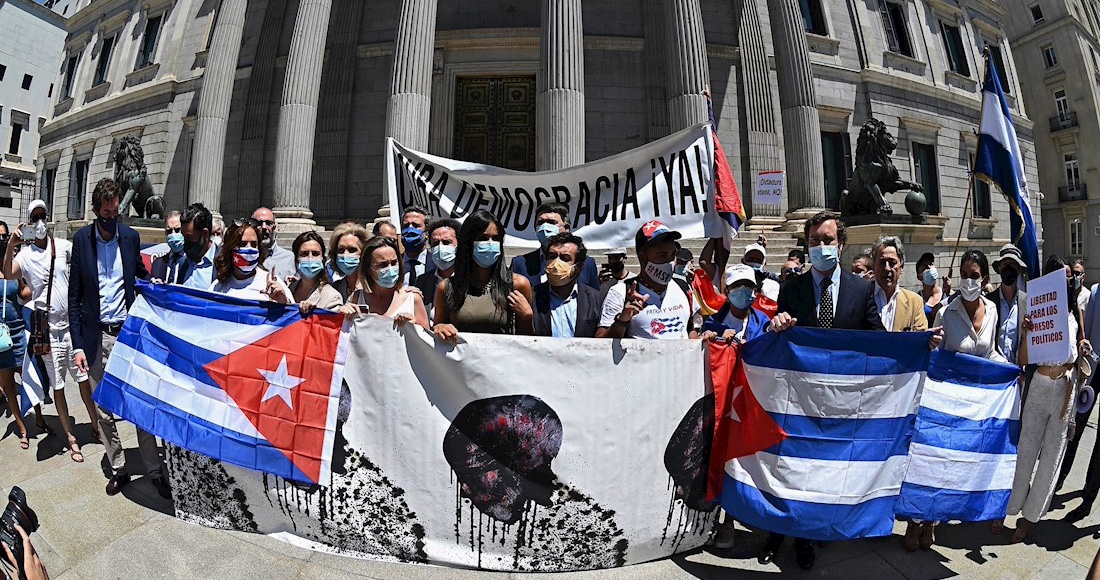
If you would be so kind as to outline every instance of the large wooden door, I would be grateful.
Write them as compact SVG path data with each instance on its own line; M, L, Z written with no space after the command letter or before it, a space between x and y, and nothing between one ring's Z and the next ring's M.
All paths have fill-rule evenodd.
M457 82L455 112L454 157L460 160L487 164L516 170L535 171L535 112L536 90L535 77L526 77L459 78Z

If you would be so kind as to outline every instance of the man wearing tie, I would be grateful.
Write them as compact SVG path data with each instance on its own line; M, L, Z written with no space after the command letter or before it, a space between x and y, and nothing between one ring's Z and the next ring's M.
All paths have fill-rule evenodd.
M173 210L165 217L164 230L169 252L154 259L151 266L151 278L170 284L178 284L182 274L186 269L186 257L183 251L184 247L184 237L181 231L181 211Z
M780 291L778 302L778 312L772 321L771 331L783 331L796 325L824 328L885 331L875 299L874 283L857 277L844 269L838 267L841 255L847 240L846 227L837 214L830 212L819 212L805 222L804 227L812 268L786 284ZM815 556L813 547L809 540L795 539L796 559L800 567L807 570L813 567ZM758 556L758 562L765 564L772 561L785 536L772 532Z
M172 211L166 219L165 230L171 252L153 261L151 279L155 282L160 282L207 290L213 285L214 269L213 261L216 255L217 248L212 236L213 217L210 211L201 203L195 203L188 206L183 212Z

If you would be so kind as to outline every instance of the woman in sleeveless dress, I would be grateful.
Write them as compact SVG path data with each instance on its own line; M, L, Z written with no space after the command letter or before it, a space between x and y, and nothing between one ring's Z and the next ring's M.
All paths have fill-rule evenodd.
M22 449L29 449L28 433L22 417L16 392L15 373L21 371L26 348L25 337L25 325L23 317L23 310L19 302L22 285L21 281L3 279L3 275L0 271L0 291L2 295L3 323L7 326L13 347L0 353L0 386L7 400L8 408L15 420L19 433L19 442ZM2 245L6 246L8 237L7 223L0 222L0 235L3 239ZM41 418L40 407L35 407L40 425L45 425Z
M436 289L434 331L439 340L456 343L459 332L502 334L534 335L531 285L525 276L514 274L505 266L503 244L505 229L502 223L487 211L478 210L467 217L458 233L458 246L453 275L439 283Z
M363 259L359 271L362 287L351 294L348 301L341 310L347 317L353 317L363 314L376 314L394 319L397 324L413 322L426 330L429 329L426 309L420 295L410 291L404 287L403 261L401 260L396 242L385 237L376 236L368 240L363 252Z

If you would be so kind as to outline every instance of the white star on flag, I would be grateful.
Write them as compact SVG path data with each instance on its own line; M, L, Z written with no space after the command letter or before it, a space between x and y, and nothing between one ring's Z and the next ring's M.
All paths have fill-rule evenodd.
M284 355L276 371L256 369L265 378L269 385L260 403L279 396L286 403L289 408L293 409L293 405L291 397L291 391L305 381L306 379L290 376L287 367L287 357Z
M734 389L731 397L730 410L728 417L737 422L741 422L741 420L735 409L734 404L737 398L741 392L744 386L739 386Z

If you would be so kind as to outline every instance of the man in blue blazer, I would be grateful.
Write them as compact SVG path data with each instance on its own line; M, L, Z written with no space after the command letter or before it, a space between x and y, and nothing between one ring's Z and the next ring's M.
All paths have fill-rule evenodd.
M602 311L602 302L599 291L578 282L579 264L586 262L587 252L582 239L569 233L559 233L550 239L546 252L548 265L545 271L549 280L534 287L534 327L536 336L550 336L562 338L593 338L597 329Z
M92 195L92 204L96 218L93 223L79 230L73 237L69 292L69 313L74 362L79 370L90 375L91 382L82 384L81 389L90 389L102 381L106 364L130 307L135 299L135 280L149 277L140 256L140 236L136 231L118 221L121 198L119 188L111 179L105 178L97 183ZM107 495L115 495L131 480L113 415L97 406L99 430L113 473L106 487ZM163 475L163 464L153 435L138 428L137 433L140 454L150 479L160 495L170 499L170 489Z
M512 272L528 277L533 289L543 283L547 282L546 269L547 262L545 252L550 239L560 233L571 232L567 216L569 211L566 204L555 202L541 204L536 210L536 235L540 243L540 248L512 259L511 266ZM598 291L601 289L598 271L594 260L590 257L585 260L578 280L580 284L590 287Z

